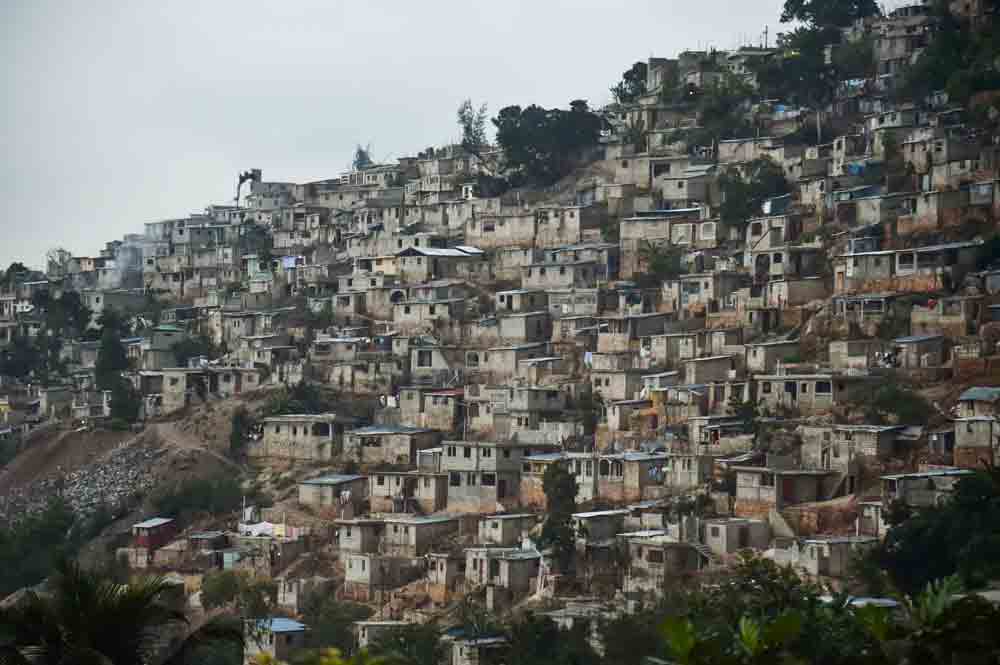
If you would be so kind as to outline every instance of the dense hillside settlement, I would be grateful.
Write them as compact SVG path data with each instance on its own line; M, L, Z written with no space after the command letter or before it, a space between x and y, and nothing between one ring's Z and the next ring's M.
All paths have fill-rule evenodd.
M285 662L335 646L341 655L417 665L544 662L633 664L799 662L822 663L997 662L1000 538L1000 286L1000 76L993 1L924 2L881 11L874 3L788 0L788 32L733 51L691 51L635 63L611 89L615 102L598 109L578 99L565 109L511 106L491 115L470 101L459 108L455 142L381 164L359 145L352 170L315 182L273 182L261 168L236 175L235 200L172 219L156 220L86 256L54 248L39 271L15 262L0 278L0 594L7 608L58 593L74 569L65 556L124 584L155 573L194 627L219 615L240 617L244 641L238 653L201 653L197 663ZM164 637L155 653L174 653Z

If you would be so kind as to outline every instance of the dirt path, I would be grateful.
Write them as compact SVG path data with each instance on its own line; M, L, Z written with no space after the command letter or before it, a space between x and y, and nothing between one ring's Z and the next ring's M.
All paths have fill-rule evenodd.
M242 472L245 468L228 457L222 454L195 436L181 429L175 423L162 423L150 426L150 431L162 447L168 450L177 450L194 451L207 455L233 469Z

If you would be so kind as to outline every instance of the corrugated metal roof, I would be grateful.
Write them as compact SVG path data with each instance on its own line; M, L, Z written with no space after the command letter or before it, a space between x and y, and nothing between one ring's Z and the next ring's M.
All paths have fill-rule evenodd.
M963 392L959 398L959 401L985 401L990 402L1000 400L1000 387L972 387Z
M160 517L155 517L133 525L133 528L154 528L169 523L173 522L173 519Z
M303 624L294 620L282 617L276 617L269 620L269 627L272 633L302 632L305 631L307 627Z

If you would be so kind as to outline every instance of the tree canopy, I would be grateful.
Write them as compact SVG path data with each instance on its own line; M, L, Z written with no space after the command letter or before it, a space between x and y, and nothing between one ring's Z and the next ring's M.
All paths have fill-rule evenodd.
M466 99L460 106L457 112L458 123L462 131L461 144L465 150L474 155L479 155L483 146L487 145L486 125L488 117L487 105L483 104L476 109L470 99Z
M547 502L547 516L541 532L541 542L543 546L551 546L561 570L566 571L571 564L575 548L575 534L572 524L572 515L576 508L576 498L578 487L577 479L561 464L554 463L547 466L543 479L543 489Z
M784 23L795 21L821 27L846 27L850 25L856 20L880 14L881 10L876 0L785 0L780 20Z
M967 586L975 586L1000 576L1000 469L990 466L987 471L978 472L958 481L955 486L952 500L941 505L921 509L890 530L874 556L898 588L906 592L915 593L933 581L957 574Z
M720 218L723 223L730 225L741 225L751 218L761 215L763 204L767 199L788 194L789 186L781 166L766 157L760 157L749 163L745 169L746 177L734 168L730 168L720 176L719 183L722 199L720 207Z
M638 61L628 70L624 72L620 81L610 88L610 90L616 102L623 104L633 103L642 95L646 92L648 65L644 62Z
M583 150L597 144L602 126L602 120L590 110L586 102L582 100L571 101L569 110L555 108L547 109L533 104L525 108L516 105L503 108L492 121L496 129L496 138L505 155L506 177L514 187L526 184L545 186L553 183L569 173Z
M150 662L174 665L202 662L195 654L205 644L227 644L243 647L243 631L240 622L227 618L210 619L193 632L189 631L187 616L169 602L172 585L160 577L146 577L124 584L64 561L58 567L52 583L52 593L43 595L28 592L25 598L14 606L0 609L0 663L73 663L83 665L133 665ZM171 640L163 640L165 632L176 637Z

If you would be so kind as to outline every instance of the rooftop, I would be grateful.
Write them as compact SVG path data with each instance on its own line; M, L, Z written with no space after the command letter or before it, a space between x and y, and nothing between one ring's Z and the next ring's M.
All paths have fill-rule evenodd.
M133 525L133 528L154 528L173 522L174 520L170 518L154 517Z
M324 476L299 482L300 485L329 486L333 486L353 482L359 480L365 479L365 476L360 475L342 474L330 474Z
M433 430L423 428L398 425L373 425L348 431L347 434L352 435L380 435L403 434L415 434L432 432Z

